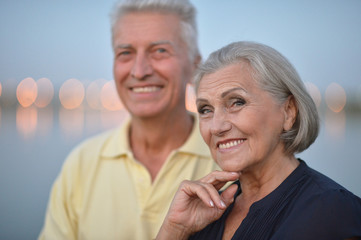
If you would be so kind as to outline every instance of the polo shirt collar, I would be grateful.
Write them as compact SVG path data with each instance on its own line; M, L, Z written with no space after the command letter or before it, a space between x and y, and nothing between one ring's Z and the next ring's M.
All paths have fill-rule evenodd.
M193 116L194 121L193 128L191 134L185 143L178 150L178 152L190 153L191 154L198 155L206 157L211 157L210 152L208 147L205 143L200 133L199 124L199 120L197 115L193 113L190 114Z
M129 134L130 120L131 120L129 116L122 125L118 128L112 131L111 132L107 142L104 145L101 155L105 157L114 158L119 157L123 155L131 155L132 157L132 152L130 146L128 134ZM209 150L207 146L204 142L200 134L199 125L199 121L197 115L193 113L191 113L194 120L193 128L190 135L186 141L176 152L188 153L188 154L204 156L205 157L211 157Z
M115 158L119 157L123 155L132 155L128 136L129 132L130 121L130 117L127 117L122 124L122 125L114 130L111 130L109 138L107 140L104 145L103 149L101 153L102 156L111 158Z

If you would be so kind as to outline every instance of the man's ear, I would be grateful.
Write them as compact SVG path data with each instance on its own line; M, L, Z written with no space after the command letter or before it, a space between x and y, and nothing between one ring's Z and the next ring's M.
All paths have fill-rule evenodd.
M199 64L200 64L202 59L200 55L197 55L194 60L193 64L195 69L197 69Z
M283 127L284 131L289 131L292 127L297 118L298 110L297 104L293 95L290 95L284 104L284 112L285 116L284 123Z

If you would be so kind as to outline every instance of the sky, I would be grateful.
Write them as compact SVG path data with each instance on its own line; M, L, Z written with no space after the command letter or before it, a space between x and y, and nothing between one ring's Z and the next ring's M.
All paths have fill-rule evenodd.
M323 91L333 82L337 82L350 92L361 85L361 0L306 0L302 1L232 0L191 0L198 10L199 46L204 59L213 51L231 42L243 40L261 42L275 48L288 58L298 71L304 81L313 83ZM37 0L30 1L22 0L0 0L0 82L18 82L27 77L37 79L45 77L53 81L55 86L59 86L69 78L76 78L83 81L92 81L100 79L112 80L112 55L110 33L109 12L115 0L83 0L75 1L65 0L59 1Z

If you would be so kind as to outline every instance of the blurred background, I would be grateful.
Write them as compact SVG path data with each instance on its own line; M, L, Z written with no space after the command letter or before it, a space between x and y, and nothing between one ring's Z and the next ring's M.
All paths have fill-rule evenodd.
M115 92L112 74L112 55L108 14L115 0L89 1L0 0L0 204L0 239L36 239L42 226L50 189L69 151L85 138L119 125L127 115ZM267 44L277 49L295 65L318 107L321 118L321 129L319 137L310 148L297 156L302 158L312 167L334 179L357 195L361 196L361 40L361 0L280 1L252 0L192 0L198 11L199 45L204 59L209 53L233 41L250 40ZM192 111L194 97L190 88L187 108Z

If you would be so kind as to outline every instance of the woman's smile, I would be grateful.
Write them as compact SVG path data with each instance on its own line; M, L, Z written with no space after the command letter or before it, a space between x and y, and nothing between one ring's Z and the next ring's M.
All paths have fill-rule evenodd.
M228 140L220 142L217 143L217 147L218 147L220 151L225 150L232 149L237 147L243 143L246 139L231 139L233 140Z

